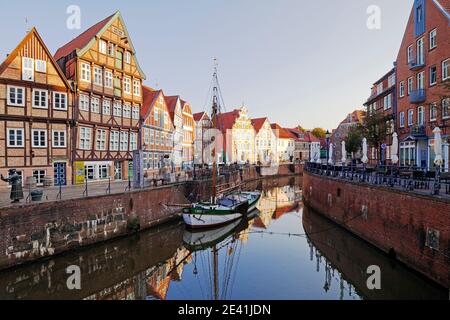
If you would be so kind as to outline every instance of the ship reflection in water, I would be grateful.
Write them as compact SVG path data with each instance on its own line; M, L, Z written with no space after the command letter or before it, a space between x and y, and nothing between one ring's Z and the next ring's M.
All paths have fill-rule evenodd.
M253 217L213 230L194 232L186 231L183 223L176 223L131 237L103 244L8 271L0 273L0 299L84 299L88 300L121 299L157 300L176 299L294 299L447 299L448 292L392 260L382 253L302 205L301 198L301 180L297 179L268 180L253 187L263 191L258 211ZM382 289L372 291L367 288L367 268L370 264L380 266L382 274ZM79 266L81 270L81 290L69 290L66 283L69 276L66 272L68 266Z

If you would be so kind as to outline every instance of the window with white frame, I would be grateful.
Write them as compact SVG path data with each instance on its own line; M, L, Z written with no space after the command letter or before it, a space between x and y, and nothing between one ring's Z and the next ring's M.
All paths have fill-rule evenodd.
M80 127L80 132L79 141L80 149L85 150L90 150L92 145L92 128Z
M42 186L44 184L44 180L46 175L46 171L44 170L33 170L33 177L35 178L37 186Z
M35 148L43 148L47 147L47 130L39 129L32 129L32 147Z
M85 63L81 63L81 81L87 82L91 82L91 68L90 64Z
M437 104L435 103L431 103L430 106L430 121L435 121L437 118Z
M113 115L116 117L121 117L122 115L122 107L120 102L114 102L113 107Z
M450 78L450 59L448 59L442 62L442 80L444 81Z
M160 133L161 132L157 131L155 133L155 145L160 145Z
M22 128L9 128L7 129L8 133L8 147L19 148L23 148L24 146L24 129Z
M36 72L42 73L46 73L47 71L47 62L43 60L36 60L35 63L35 68Z
M120 132L120 151L128 151L128 132Z
M47 109L48 107L48 91L46 90L34 89L33 92L33 108L38 108Z
M112 101L104 99L106 100L103 100L102 105L102 109L103 115L111 115L111 102Z
M79 100L79 109L82 111L89 111L89 96L85 95L80 95Z
M424 49L424 38L422 38L417 41L417 64L421 65L424 64L425 60Z
M131 105L127 104L126 103L123 107L123 117L126 118L131 118Z
M418 125L423 126L425 123L425 113L424 108L425 107L422 106L418 107L417 115L418 121Z
M56 110L67 110L67 93L55 92L53 92L53 108Z
M125 61L127 64L131 64L131 53L127 51L125 53Z
M415 110L412 109L408 110L408 126L412 126L413 125L413 121L414 111Z
M407 49L407 62L410 63L413 61L413 47L411 44Z
M391 94L389 94L384 97L384 110L390 109L392 106L392 98Z
M102 40L99 40L99 52L103 54L106 54L107 52L107 45L106 41Z
M424 89L425 87L425 72L421 72L417 74L417 89L420 90Z
M154 130L152 129L150 129L150 142L151 144L155 144L155 137Z
M132 118L135 120L139 120L140 118L140 107L138 106L133 106L132 109Z
M25 106L25 88L21 87L9 86L7 86L7 90L8 92L7 97L7 101L8 105L13 106Z
M154 113L154 125L158 125L159 121L159 113L158 109L155 108Z
M105 73L105 87L108 88L113 88L113 75L111 71L106 70Z
M99 98L93 97L91 100L91 112L96 113L100 113L100 100Z
M25 57L22 57L22 80L29 81L34 81L34 59Z
M110 150L113 151L119 151L119 145L120 135L119 131L111 131L110 134Z
M450 118L450 98L445 98L447 99L443 99L442 104L442 115L443 119L445 119Z
M138 134L134 132L131 132L130 135L130 150L133 151L137 150L138 148Z
M64 130L53 130L53 134L52 147L57 148L65 148L66 146L66 131Z
M436 48L437 46L437 29L435 29L431 31L429 35L429 40L430 50Z
M124 93L129 94L131 94L131 79L126 77L123 80L123 87Z
M96 138L96 150L98 150L102 151L106 150L106 130L102 129L98 129L97 131Z
M410 95L413 89L413 79L411 76L409 79L408 77L407 90L407 94Z
M430 86L432 86L436 84L437 82L437 67L435 66L431 66L429 70L430 76Z
M404 89L404 83L402 80L399 84L399 95L400 97L404 97L405 94Z
M396 82L396 78L395 74L393 74L389 76L388 79L388 87L392 87L395 83Z
M379 94L383 92L383 83L379 83L377 86L377 94Z
M148 146L150 143L150 137L149 130L148 128L144 128L143 132L144 138L144 144L146 144Z
M141 94L141 84L140 80L134 80L133 83L133 92L134 96L140 96Z
M99 86L103 86L103 71L101 67L94 66L94 84Z
M113 43L109 43L108 46L108 54L110 57L114 57L115 55L115 45Z

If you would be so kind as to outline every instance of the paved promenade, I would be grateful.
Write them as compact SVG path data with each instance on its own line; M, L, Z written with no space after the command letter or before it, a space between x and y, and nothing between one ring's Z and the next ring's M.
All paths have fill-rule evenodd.
M123 181L113 182L104 181L98 182L88 183L86 193L86 185L73 185L60 187L43 187L35 188L43 191L42 201L38 202L49 202L73 199L79 199L88 197L92 197L111 194L119 194L129 192L130 190L128 181ZM20 203L12 204L10 198L10 189L5 188L0 190L0 207L18 206L31 203L39 203L37 202L32 202L30 197L28 188L24 188L24 198ZM151 180L146 180L144 185L145 189L156 187ZM136 190L133 187L133 182L131 182L131 191ZM180 182L186 181L186 179L182 179L178 181ZM171 184L176 183L174 180ZM161 185L161 181L157 184Z

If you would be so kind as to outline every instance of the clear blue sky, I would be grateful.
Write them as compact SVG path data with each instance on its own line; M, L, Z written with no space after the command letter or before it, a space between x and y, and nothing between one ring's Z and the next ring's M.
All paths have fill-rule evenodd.
M167 0L91 1L17 0L0 3L0 27L3 31L0 52L2 60L14 48L26 32L25 17L29 20L29 26L36 26L52 52L95 23L118 10L122 13L136 49L139 61L147 76L147 84L153 86L157 83L168 95L179 94L192 103L194 111L203 111L211 78L213 56L219 58L221 83L227 111L240 106L244 102L254 117L266 116L285 127L300 124L308 128L319 126L333 128L352 110L360 108L369 95L371 84L391 68L397 54L412 4L412 0L244 0ZM66 28L66 8L74 3L82 9L82 30L70 30ZM370 30L366 27L367 15L366 10L369 5L378 5L381 9L381 30Z

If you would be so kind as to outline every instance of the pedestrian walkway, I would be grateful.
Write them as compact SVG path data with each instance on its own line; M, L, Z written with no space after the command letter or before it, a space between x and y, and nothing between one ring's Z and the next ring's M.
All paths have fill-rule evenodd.
M43 196L41 201L36 202L32 202L29 193L29 188L24 188L24 199L19 203L11 203L10 196L10 189L4 189L0 190L0 208L19 206L26 204L35 203L51 202L65 200L86 198L87 197L92 197L111 194L119 194L136 190L133 186L133 182L123 181L116 181L109 183L109 181L104 181L100 182L96 182L80 185L74 185L58 187L47 187L45 188L41 187L36 189L43 191ZM145 189L155 188L157 186L162 184L162 180L157 182L159 183L155 186L153 179L147 179L144 184ZM177 181L173 180L168 184L174 184L186 181L186 179L181 179Z

